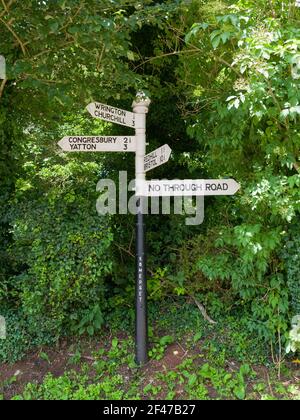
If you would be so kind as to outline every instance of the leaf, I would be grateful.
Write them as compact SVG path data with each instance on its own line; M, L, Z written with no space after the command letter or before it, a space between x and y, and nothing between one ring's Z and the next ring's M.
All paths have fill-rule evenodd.
M251 369L249 365L250 364L243 364L240 368L240 374L243 375L249 375L251 373Z
M90 336L93 336L94 334L94 327L92 326L88 326L87 329L87 331Z
M300 115L300 106L295 106L290 108L290 112L293 114L297 114Z
M174 340L172 336L167 335L167 336L162 337L159 342L161 342L159 343L163 346L173 343Z
M221 38L224 45L228 39L229 40L231 36L231 33L229 32L225 32L221 34Z
M280 116L284 118L288 117L289 113L290 113L290 109L285 109L281 111Z
M238 399L243 400L245 399L246 394L245 389L245 385L243 384L239 384L239 385L235 387L233 393L234 391L234 394Z
M112 348L117 348L119 342L117 338L114 338L112 341Z
M59 27L59 23L57 21L52 23L51 22L50 28L53 33L56 33Z
M135 55L132 51L128 51L127 54L127 58L132 61L136 60L135 59Z
M185 42L188 43L189 43L190 39L198 33L200 29L206 30L210 25L208 23L202 22L204 23L197 23L193 24L190 31L185 37Z
M226 101L226 102L230 101L237 98L235 97L237 96L231 96L227 98Z
M189 387L190 386L194 385L197 381L197 376L194 372L192 375L190 375L188 383Z
M100 313L96 315L94 319L94 326L98 329L100 329L103 324L103 317L101 313Z
M193 338L193 342L194 344L202 338L202 332L199 332L195 334Z
M213 48L216 49L219 45L221 41L221 32L220 30L216 30L211 33L210 37Z
M68 32L71 34L75 34L79 32L80 32L80 27L78 26L73 26L69 28L68 27Z
M50 365L50 360L48 354L44 352L41 352L39 356L40 356L41 359L49 363Z

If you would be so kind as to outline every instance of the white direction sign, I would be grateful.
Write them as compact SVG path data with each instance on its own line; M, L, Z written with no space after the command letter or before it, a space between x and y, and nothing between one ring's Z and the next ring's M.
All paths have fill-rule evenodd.
M158 180L144 181L137 184L137 194L143 196L193 196L200 195L198 196L221 195L233 195L239 190L240 186L234 179L201 179L197 180Z
M129 127L136 128L142 128L142 122L141 124L142 115L134 113L124 110L107 105L96 102L90 103L87 107L87 109L92 116L99 119L109 122L118 124Z
M144 171L146 172L150 170L167 162L169 159L172 151L170 147L166 144L148 154L144 157Z
M136 136L67 136L60 140L58 144L61 148L63 150L67 152L110 152L136 152Z

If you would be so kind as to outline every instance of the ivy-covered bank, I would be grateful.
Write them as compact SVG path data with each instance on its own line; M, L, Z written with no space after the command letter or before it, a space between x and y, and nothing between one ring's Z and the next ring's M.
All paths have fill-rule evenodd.
M299 349L298 318L294 319L291 335L292 318L299 315L299 230L300 176L299 172L300 58L299 27L300 9L295 1L231 0L216 1L190 0L143 1L143 5L129 0L109 1L59 0L55 2L24 1L0 4L0 52L7 60L7 80L1 81L0 100L0 277L0 314L7 318L8 338L0 342L0 360L18 359L32 345L54 342L61 336L84 334L92 336L110 323L112 312L124 308L131 316L134 297L134 219L131 215L99 216L96 211L96 184L102 177L118 181L118 169L127 171L129 180L134 177L134 157L129 154L63 154L56 143L65 135L127 135L129 129L93 121L85 110L86 103L95 100L125 109L131 109L132 100L138 90L144 90L152 99L147 121L149 151L167 142L174 152L170 161L151 172L152 178L235 178L243 188L233 197L206 197L204 224L192 227L185 225L183 215L152 215L147 218L149 300L159 302L174 295L203 304L207 312L216 322L225 313L243 320L243 324L279 361L285 356L285 348Z

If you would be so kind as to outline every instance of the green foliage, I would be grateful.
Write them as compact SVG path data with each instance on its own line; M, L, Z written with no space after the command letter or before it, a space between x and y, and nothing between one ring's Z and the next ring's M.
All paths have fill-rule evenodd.
M142 7L126 0L115 3L108 1L83 3L77 0L60 1L56 4L32 1L26 3L1 5L0 53L5 56L7 64L7 80L0 83L0 232L1 236L0 249L0 303L1 307L19 308L31 333L56 339L63 333L86 333L92 335L100 330L108 309L123 295L123 302L129 299L124 283L132 291L128 278L133 279L134 261L124 263L123 253L111 246L113 238L117 234L116 242L131 241L133 221L130 217L101 218L96 214L95 204L97 198L95 188L100 177L117 177L116 169L133 168L130 156L127 163L120 154L65 156L57 146L57 140L68 134L92 134L98 132L123 134L107 124L99 124L88 117L84 110L87 103L96 99L130 109L134 93L152 83L150 78L135 70L142 49L144 55L152 54L154 40L158 33L163 33L170 18L178 12L179 1L169 1L158 4L151 0L146 0ZM28 346L24 336L24 349ZM127 227L124 235L124 223Z
M237 373L233 375L227 372L223 369L218 369L213 367L207 363L203 364L198 373L199 377L206 382L210 382L212 385L220 395L221 397L225 398L234 395L237 399L241 400L245 399L246 395L246 388L245 377L256 374L252 370L249 365L242 365ZM197 375L190 377L189 381L189 385L196 383ZM192 377L194 380L190 381Z
M174 326L174 313L166 309L165 305L155 306L151 309L155 312L155 324L151 323L155 337L153 341L169 350L160 360L151 360L145 369L138 368L134 362L134 337L125 335L123 331L118 331L109 342L105 333L95 340L75 338L71 347L74 354L66 363L66 372L58 376L57 371L58 356L57 352L40 351L38 356L46 362L50 372L39 383L33 382L28 384L16 395L15 387L21 388L22 375L9 378L0 385L0 394L5 398L12 395L14 400L41 400L56 399L60 400L135 399L196 399L200 400L217 399L297 399L299 395L299 387L293 378L295 374L282 365L283 378L279 381L276 371L271 367L270 360L265 358L264 363L259 360L260 344L254 334L250 334L243 319L238 322L232 318L223 318L219 325L212 327L201 319L198 309L182 302L180 297L177 301L170 300L168 306L174 309L177 316L187 328L180 330ZM165 334L174 330L177 334L176 338ZM262 352L266 355L267 349L264 345ZM201 329L202 335L199 341L199 333ZM195 319L201 320L197 325Z
M189 135L197 142L198 151L188 156L196 164L201 158L203 167L209 178L233 177L241 183L242 189L235 197L214 199L206 204L205 217L206 232L180 247L174 276L169 276L175 291L179 290L177 284L181 274L180 292L191 294L209 292L217 293L229 308L239 306L252 312L248 325L268 341L275 341L279 344L286 339L290 320L292 295L298 300L295 286L293 293L286 281L286 270L291 271L291 261L289 257L282 258L281 250L287 239L288 226L299 216L299 109L300 99L299 80L293 66L299 54L299 29L295 23L299 15L299 10L288 2L273 2L271 8L262 2L240 1L233 4L219 3L194 5L194 22L185 37L186 46L182 49L177 82L186 96L186 103L182 107L187 120ZM293 275L289 277L295 283L299 271L296 264Z
M103 319L103 315L99 305L97 304L91 309L86 310L84 315L79 324L75 329L76 330L78 329L79 334L82 334L86 332L91 336L95 334L96 331L100 329L103 324L104 320Z
M150 357L156 360L159 360L163 358L165 351L168 345L172 343L174 341L172 336L167 335L167 336L160 337L157 343L150 349L149 354Z
M300 314L300 294L299 283L300 261L299 248L300 250L300 242L299 223L295 223L289 227L288 235L282 252L282 256L284 263L286 271L287 284L289 291L291 308L293 316Z
M101 400L105 399L112 400L120 400L123 396L123 391L115 389L123 384L123 378L119 375L109 377L97 384L89 384L89 378L75 373L76 372L70 372L58 378L54 378L51 374L46 375L42 385L30 384L27 385L22 395L14 397L13 400Z
M87 328L90 335L93 329L99 329L102 323L100 307L104 305L105 279L111 272L111 263L107 256L112 237L108 223L98 217L92 200L86 200L84 184L88 182L88 175L96 169L94 164L79 165L74 163L64 166L59 165L50 173L47 169L42 170L40 175L43 183L51 177L54 182L53 190L48 188L44 195L34 197L32 188L29 194L34 198L29 202L19 197L18 210L14 222L15 227L14 231L15 249L20 265L25 257L27 268L17 278L21 291L20 295L24 310L27 314L37 320L51 320L59 331L64 327L78 328L81 334ZM65 182L65 188L61 183Z
M126 129L93 122L82 110L89 101L96 100L129 109L136 90L144 89L151 95L152 103L147 122L148 139L152 150L166 137L173 151L171 162L156 169L153 178L205 178L232 177L241 183L241 190L233 197L205 198L205 224L194 228L186 227L180 216L150 216L147 221L149 252L149 291L151 300L160 301L170 294L199 299L213 316L218 318L231 311L244 319L251 331L280 348L288 333L291 316L299 313L299 292L298 223L300 201L299 150L300 144L299 125L300 105L298 68L299 52L299 9L289 1L166 1L158 3L147 0L142 5L125 0L82 3L78 0L43 2L32 0L1 7L0 53L7 57L8 79L0 84L0 236L0 307L18 309L26 324L24 335L9 338L7 350L24 339L24 347L15 353L22 354L29 337L36 337L37 342L57 338L65 332L94 335L106 321L115 326L113 310L124 315L121 321L124 329L132 328L133 315L134 275L133 243L134 221L131 216L120 215L110 218L99 218L95 210L95 187L99 178L108 177L117 180L117 170L128 170L128 178L133 177L133 157L116 154L65 155L59 151L56 142L66 134L124 133ZM165 350L165 344L155 343L153 357L161 357ZM199 384L199 395L205 396L204 384ZM186 327L177 319L178 329ZM244 355L245 349L234 333Z
M54 336L51 327L50 321L41 328L41 324L34 323L30 317L20 310L5 310L1 307L1 313L4 317L6 322L6 339L0 340L0 363L13 363L23 358L32 347L46 345L53 345L57 338L55 334Z

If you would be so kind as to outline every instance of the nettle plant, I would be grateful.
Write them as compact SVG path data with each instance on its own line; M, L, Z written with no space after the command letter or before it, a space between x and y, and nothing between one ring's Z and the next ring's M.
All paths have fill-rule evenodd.
M300 349L300 315L296 315L292 320L292 328L289 333L289 338L286 350L287 353L299 351Z

